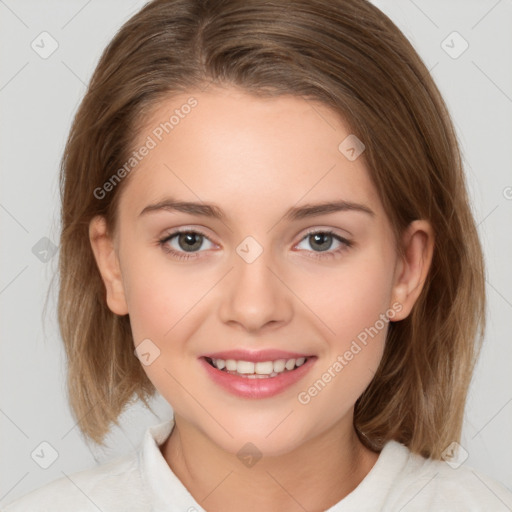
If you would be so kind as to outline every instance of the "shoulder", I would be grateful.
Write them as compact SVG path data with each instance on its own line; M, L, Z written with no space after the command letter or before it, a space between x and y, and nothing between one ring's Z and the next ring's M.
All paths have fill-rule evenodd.
M441 460L426 459L409 451L409 449L400 443L392 442L391 451L404 456L404 463L397 475L392 489L388 496L388 501L391 506L388 510L397 510L407 505L406 510L413 511L435 510L439 512L472 512L505 511L512 510L512 492L499 482L465 464L450 464Z
M2 508L2 512L68 512L72 510L76 512L96 512L100 510L107 512L143 511L150 510L140 471L139 453L132 454L116 458L110 462L82 471L61 477L32 491Z

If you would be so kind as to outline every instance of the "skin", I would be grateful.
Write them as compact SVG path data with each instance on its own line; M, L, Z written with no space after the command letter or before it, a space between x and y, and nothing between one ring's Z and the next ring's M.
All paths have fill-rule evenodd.
M306 405L297 400L298 393L307 390L349 347L358 334L376 323L380 315L393 308L395 322L408 316L423 287L433 255L433 229L426 220L413 221L400 239L406 256L398 257L391 227L364 163L364 154L351 162L337 148L350 132L336 114L323 105L290 95L263 100L231 87L179 95L157 106L139 134L140 143L192 95L199 104L138 164L120 198L118 230L110 236L101 216L91 220L89 238L106 288L108 307L118 315L129 314L135 346L148 337L161 353L150 365L143 367L151 381L174 409L175 429L160 449L167 463L197 501L207 511L325 511L355 489L373 467L379 455L363 446L353 428L354 403L370 382L381 360L388 324ZM318 359L305 378L275 397L256 400L235 397L212 382L197 360L204 353L237 348L275 348L316 355ZM143 208L171 195L178 200L216 203L227 217L219 219L173 211L159 211L138 217ZM364 204L374 212L374 216L358 211L342 211L291 221L282 218L287 208L340 199ZM201 231L207 238L198 237L195 252L186 252L186 243L175 237L166 245L193 257L182 262L164 251L158 241L180 226ZM327 252L307 232L324 228L352 241L348 248L334 238ZM262 246L263 253L249 265L235 250L250 235ZM253 467L246 467L235 454L249 441L263 454Z

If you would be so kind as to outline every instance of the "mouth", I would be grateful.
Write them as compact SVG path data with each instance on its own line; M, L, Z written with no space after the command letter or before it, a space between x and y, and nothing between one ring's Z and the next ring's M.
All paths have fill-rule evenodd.
M263 379L274 378L284 374L293 372L308 362L313 356L307 356L295 358L283 358L265 361L253 361L215 358L206 356L204 358L207 363L217 370L235 376L250 379Z
M227 352L220 352L201 356L199 360L207 375L213 384L238 397L249 399L262 399L274 397L292 388L308 374L317 360L317 356L313 356L277 350L264 350L257 352L252 352L244 350L234 350Z

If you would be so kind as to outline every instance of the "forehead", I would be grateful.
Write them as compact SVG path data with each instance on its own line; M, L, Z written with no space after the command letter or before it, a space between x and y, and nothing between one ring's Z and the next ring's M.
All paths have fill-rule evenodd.
M155 106L137 135L135 151L144 147L149 148L133 170L121 201L140 212L150 200L155 202L167 195L190 201L205 201L218 203L236 209L250 211L251 207L261 207L261 201L266 202L269 211L287 206L329 199L371 203L376 207L379 200L364 163L364 153L353 161L347 157L345 140L351 141L350 129L337 114L324 105L298 96L282 96L270 98L257 97L235 89L213 89L207 92L195 91L170 97Z

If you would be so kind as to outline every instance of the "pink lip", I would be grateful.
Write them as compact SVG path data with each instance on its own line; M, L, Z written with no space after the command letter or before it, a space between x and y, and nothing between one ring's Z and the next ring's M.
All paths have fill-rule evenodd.
M272 349L268 349L256 351L251 351L240 349L235 350L225 351L205 354L201 357L207 357L215 359L221 359L225 360L229 359L256 362L274 361L280 359L296 359L302 357L311 357L311 355L284 351Z
M208 363L205 357L210 357L212 356L199 357L200 363L204 368L210 378L217 384L232 394L244 398L260 399L274 396L282 392L297 382L307 374L315 362L318 357L309 357L303 365L291 371L286 371L275 377L261 378L250 379L246 377L242 377L219 370ZM287 359L294 357L268 357L268 352L262 360ZM247 360L247 354L242 357L227 357L229 358ZM236 352L218 353L218 354L232 354Z

